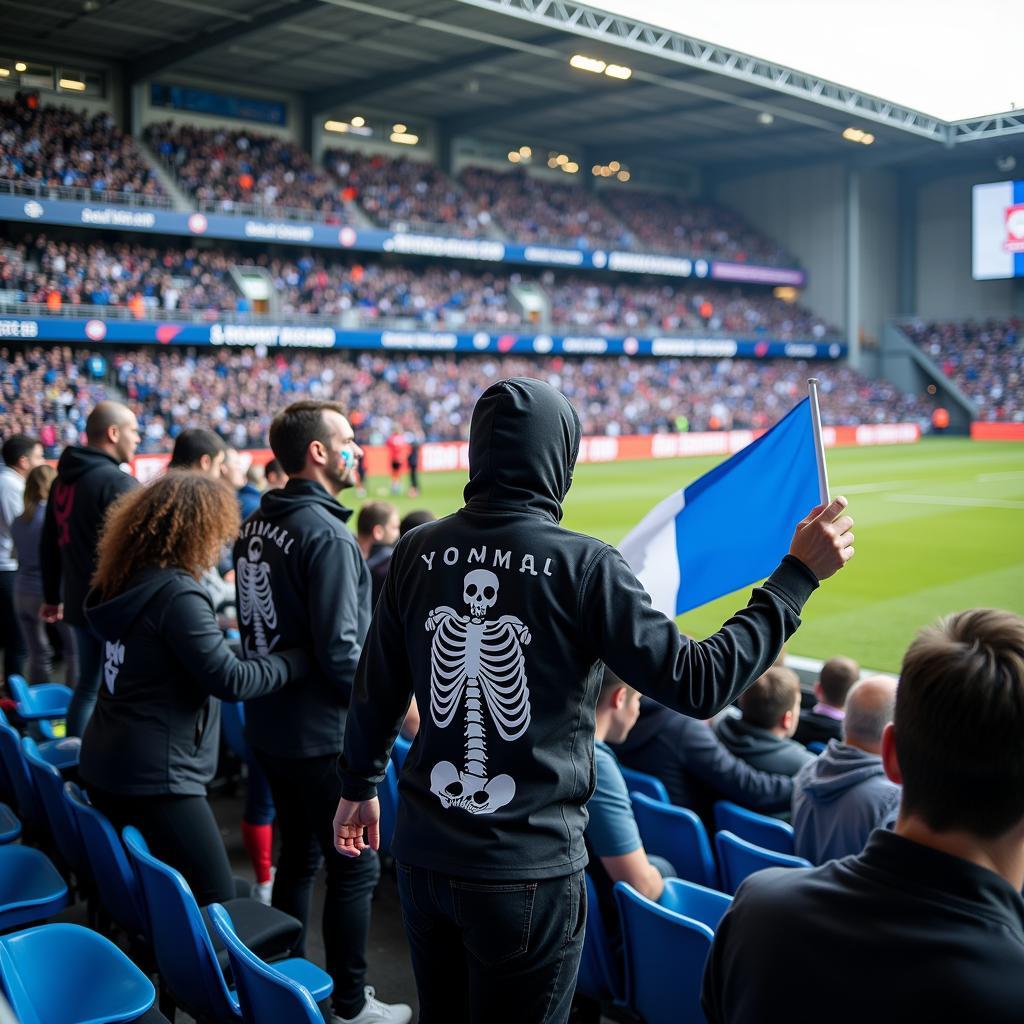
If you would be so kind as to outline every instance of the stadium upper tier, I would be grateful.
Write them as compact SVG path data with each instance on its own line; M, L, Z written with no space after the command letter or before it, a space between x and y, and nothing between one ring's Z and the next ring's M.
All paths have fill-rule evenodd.
M903 324L903 329L978 408L978 418L987 421L1011 421L1024 422L1024 336L1021 319L972 321L960 323L919 323Z
M676 285L640 277L595 280L571 274L521 274L473 271L435 262L423 267L391 263L360 262L309 252L255 256L232 247L174 247L105 240L84 243L35 233L18 242L0 237L0 307L9 313L80 313L107 317L264 319L271 317L319 319L346 326L484 327L521 330L539 329L603 334L681 332L715 335L766 336L781 340L822 340L839 336L837 331L804 309L776 298L770 292L693 281ZM255 267L268 277L271 296L263 313L255 312L241 291L235 270ZM548 325L532 323L512 293L519 284L546 298L551 317Z
M303 397L330 398L349 408L360 441L379 444L397 428L433 440L465 440L473 404L489 383L514 375L545 379L568 395L578 410L585 433L594 435L769 427L805 394L808 375L821 379L823 421L832 425L916 421L927 424L930 411L924 403L882 381L870 380L843 366L796 361L583 359L391 354L236 350L205 353L154 348L97 352L63 347L21 349L0 349L0 435L23 432L41 437L50 456L66 443L77 442L90 406L106 395L125 396L139 414L144 451L169 450L175 435L187 427L211 426L237 447L264 447L271 418L284 405Z

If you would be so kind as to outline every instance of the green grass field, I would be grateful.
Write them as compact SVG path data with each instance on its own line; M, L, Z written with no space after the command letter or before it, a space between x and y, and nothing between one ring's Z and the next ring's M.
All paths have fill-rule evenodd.
M847 494L855 521L857 555L851 564L816 593L804 613L804 623L787 649L790 653L819 658L844 653L873 669L897 670L902 654L917 628L942 614L973 606L1000 606L1024 614L1024 448L1011 443L981 443L953 438L926 440L915 446L831 450L828 457L832 494ZM656 502L700 476L720 460L703 458L579 466L566 504L564 524L616 544ZM419 498L397 500L402 513L414 508L428 508L440 516L460 507L464 474L447 473L422 476L423 492ZM712 633L747 597L743 590L680 617L680 627L696 637ZM385 480L369 480L371 498L385 494ZM751 518L756 524L756 503Z

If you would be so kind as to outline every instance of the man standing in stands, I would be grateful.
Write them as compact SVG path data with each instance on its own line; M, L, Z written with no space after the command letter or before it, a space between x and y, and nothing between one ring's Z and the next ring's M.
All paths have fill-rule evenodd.
M881 755L883 732L893 717L897 687L896 679L879 675L862 680L850 690L846 703L842 741L832 740L822 754L805 765L795 778L792 819L796 854L815 864L861 852L871 832L895 819L901 790L886 777Z
M400 522L397 508L389 502L372 501L364 504L357 517L357 540L371 575L372 587L371 602L375 605L386 577L394 546L399 538Z
M862 853L809 869L772 869L756 873L742 884L718 930L705 969L701 1006L710 1024L826 1019L832 1024L860 1024L864 1021L983 1021L987 1024L1017 1024L1024 1008L1024 668L1024 618L1006 611L978 609L952 615L918 634L903 659L893 722L884 729L881 758L888 778L903 788L895 829L876 829ZM813 965L781 996L778 978L792 975L795 965Z
M855 660L845 657L834 657L827 660L822 666L814 691L817 702L812 708L801 712L800 719L794 738L804 745L814 742L826 744L832 739L841 739L844 706L848 693L859 677L861 669Z
M353 857L380 842L376 787L385 777L388 754L414 693L422 713L421 726L402 772L397 826L392 846L420 1001L421 1022L565 1022L569 1010L585 932L585 805L592 791L595 712L604 664L670 706L706 718L733 699L774 661L812 591L854 554L844 498L812 513L797 528L790 554L750 602L715 635L698 644L681 636L674 622L657 611L620 554L605 543L558 526L581 440L580 420L566 397L542 381L514 378L489 386L474 408L469 445L470 478L461 511L408 533L397 546L360 660L341 762L343 793L334 821L336 848Z
M4 681L12 675L22 675L25 650L25 642L18 624L14 598L15 584L18 565L14 550L11 527L14 522L24 512L24 495L26 478L33 468L43 463L43 448L39 439L22 434L16 434L6 439L2 445L3 466L0 470L0 634L4 648Z
M365 981L372 892L379 877L378 859L372 852L352 860L334 850L331 817L342 792L336 764L342 744L353 679L370 617L370 576L346 522L351 514L333 496L354 483L353 473L359 448L340 404L300 400L275 416L269 431L270 445L289 479L284 488L265 493L257 511L243 525L234 549L239 630L244 654L264 654L280 648L303 648L314 668L283 690L246 704L247 737L270 782L281 840L281 851L273 891L273 905L304 922L297 955L303 954L315 874L326 859L327 891L322 919L327 970L334 981L333 1008L339 1022L366 1024L403 1024L412 1017L409 1006L381 1004Z
M129 408L115 401L102 401L91 411L86 422L86 447L66 447L58 463L57 474L46 509L40 550L44 596L40 613L45 622L53 623L63 619L74 630L79 664L78 680L67 713L67 736L81 736L96 704L103 658L103 643L88 627L82 609L96 566L97 541L109 505L124 493L138 485L136 479L119 468L132 460L140 440L136 418Z

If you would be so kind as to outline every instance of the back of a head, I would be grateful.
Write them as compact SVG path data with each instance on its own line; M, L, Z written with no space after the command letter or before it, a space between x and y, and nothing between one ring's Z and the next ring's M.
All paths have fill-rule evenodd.
M829 659L822 665L818 680L824 702L835 708L842 708L852 687L859 678L860 668L857 662L848 657L838 656Z
M228 446L220 436L213 431L203 428L191 428L183 431L176 438L172 455L168 468L173 469L192 469L198 466L203 456L213 459L220 453L226 452Z
M104 444L108 439L107 434L110 427L115 426L121 427L128 423L133 417L131 410L121 403L110 400L105 400L98 403L90 413L86 421L85 431L88 444L94 446Z
M22 458L30 455L33 450L42 443L38 439L24 434L16 434L9 437L3 442L2 451L3 463L8 467L15 467Z
M746 723L765 729L771 729L777 726L787 711L792 711L800 693L799 677L794 671L783 666L776 665L771 667L742 694L738 702Z
M397 515L397 508L388 501L369 501L362 506L357 517L357 534L362 537L370 537L375 527L385 527L393 515Z
M843 741L849 744L875 751L879 750L885 726L893 720L898 681L890 676L876 675L860 681L851 688L847 697L842 728Z
M435 521L436 518L433 513L428 510L415 510L406 514L402 519L400 523L400 538L411 530L419 526Z
M1024 822L1024 617L1001 609L973 609L946 617L919 633L904 657L896 701L894 721L895 748L903 783L901 813L921 817L935 832L964 831L984 839L998 838Z
M598 706L604 704L611 694L620 688L625 687L629 690L635 689L618 676L606 665L604 667L601 686L598 697Z

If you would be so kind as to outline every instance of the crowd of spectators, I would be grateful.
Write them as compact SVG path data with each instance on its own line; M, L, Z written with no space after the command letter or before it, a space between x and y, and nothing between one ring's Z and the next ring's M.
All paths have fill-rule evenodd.
M491 382L514 375L541 378L564 392L576 405L586 434L603 435L769 427L803 396L808 375L821 379L823 421L832 425L927 420L930 412L923 402L843 366L789 360L584 358L327 352L253 349L219 350L142 349L113 351L105 357L85 350L31 348L2 354L0 368L3 396L0 420L1 434L23 431L45 436L48 449L69 441L81 427L83 409L107 392L121 395L138 411L144 451L166 450L183 428L210 426L236 447L263 447L273 412L298 398L330 398L350 409L361 441L378 445L397 430L438 441L467 439L472 403Z
M13 100L0 100L0 178L48 188L64 187L86 189L96 193L121 193L136 196L158 197L163 193L152 170L131 137L120 131L110 113L89 114L66 106L41 106L35 94L19 94Z
M904 325L904 330L978 408L978 419L986 421L1024 421L1024 337L1021 320L1012 318L1008 320L989 320L958 323L931 323L917 322Z

